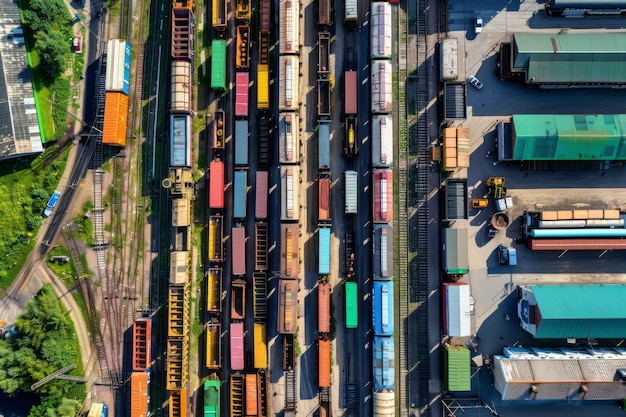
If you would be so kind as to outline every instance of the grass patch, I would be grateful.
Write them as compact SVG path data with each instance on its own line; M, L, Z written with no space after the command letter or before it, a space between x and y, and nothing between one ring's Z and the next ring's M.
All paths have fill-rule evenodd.
M83 204L83 206L80 211L73 219L74 223L78 224L78 237L85 242L87 247L93 247L95 244L94 230L93 226L93 222L90 217L88 217L89 212L94 209L93 203L89 200Z
M42 213L50 196L55 189L64 170L66 165L69 146L62 151L56 144L30 163L17 163L0 165L0 223L0 287L7 289L18 274L26 259L37 243L35 237L42 222Z
M70 251L66 246L61 244L53 248L48 254L46 262L48 266L63 283L68 287L74 286L75 282L76 271L70 255ZM52 261L51 258L57 256L65 256L69 258L69 262Z

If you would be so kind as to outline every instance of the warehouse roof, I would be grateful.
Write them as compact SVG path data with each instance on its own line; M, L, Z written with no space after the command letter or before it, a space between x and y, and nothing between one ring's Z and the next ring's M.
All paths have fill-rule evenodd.
M603 348L584 350L578 350L563 348L550 349L528 348L504 348L504 356L494 355L494 385L501 394L503 400L553 400L557 399L584 400L599 400L622 399L626 394L626 387L618 370L626 368L626 352L622 349L607 349Z
M527 70L526 78L528 83L559 84L574 84L578 83L607 84L626 83L626 33L576 33L554 34L514 34L515 52L513 68Z
M512 119L514 131L513 148L513 160L576 160L580 161L599 160L626 160L626 115L514 115Z
M535 338L605 338L626 337L626 309L622 306L626 296L626 285L541 285L530 287L536 300L540 316L535 334Z

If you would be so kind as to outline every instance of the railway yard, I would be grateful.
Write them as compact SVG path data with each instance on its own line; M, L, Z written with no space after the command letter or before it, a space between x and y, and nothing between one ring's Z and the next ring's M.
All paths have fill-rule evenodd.
M597 9L598 2L530 1L505 6L496 1L430 0L406 1L257 0L155 0L145 4L124 2L118 28L101 29L102 43L89 43L95 61L87 77L96 84L95 118L85 143L85 156L92 152L95 248L89 256L98 273L80 286L92 325L90 334L99 370L89 397L99 415L134 416L155 415L220 417L319 416L423 416L622 415L617 401L626 397L623 372L626 313L610 304L626 285L621 249L626 249L626 190L623 185L626 155L625 64L608 58L615 53L626 56L626 32L615 14L626 12L626 5ZM61 220L53 208L47 237ZM110 157L111 173L101 168ZM147 18L147 33L138 30Z

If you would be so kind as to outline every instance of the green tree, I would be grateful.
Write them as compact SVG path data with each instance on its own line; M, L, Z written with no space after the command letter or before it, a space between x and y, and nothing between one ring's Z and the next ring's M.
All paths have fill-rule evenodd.
M48 33L41 31L36 33L35 38L35 49L38 51L40 59L39 69L43 75L51 80L58 77L67 69L67 65L70 45L67 37L57 31L53 31Z
M40 216L30 215L26 216L25 217L25 221L27 230L29 231L33 231L38 230L39 226L41 225L42 219Z
M67 32L68 26L71 31L70 23L72 18L67 7L62 0L30 0L28 7L28 15L24 17L35 33L37 30L45 30L49 32L52 29L68 34L72 32ZM47 29L36 29L34 28L39 25L44 27Z

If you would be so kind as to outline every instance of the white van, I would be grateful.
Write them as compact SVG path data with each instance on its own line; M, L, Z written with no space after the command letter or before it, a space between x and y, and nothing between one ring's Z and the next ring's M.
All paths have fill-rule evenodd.
M517 256L516 249L514 248L509 248L509 265L513 266L516 265L517 265Z

